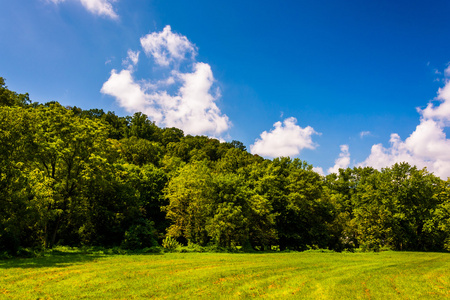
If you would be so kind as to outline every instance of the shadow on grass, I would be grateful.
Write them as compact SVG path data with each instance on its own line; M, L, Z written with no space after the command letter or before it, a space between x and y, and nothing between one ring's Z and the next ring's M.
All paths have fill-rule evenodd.
M43 256L30 258L13 258L2 260L0 260L0 269L21 268L46 268L51 267L62 268L77 264L92 262L112 256L117 255L150 255L148 256L157 255L163 255L163 253L134 253L130 252L117 254L103 253L98 253L74 252L70 253L62 251L52 250L52 252L44 254Z
M21 268L31 268L64 267L70 266L76 264L90 262L95 261L106 256L106 255L85 254L75 253L66 253L62 254L48 254L44 256L40 257L30 258L13 258L4 260L0 260L0 269Z

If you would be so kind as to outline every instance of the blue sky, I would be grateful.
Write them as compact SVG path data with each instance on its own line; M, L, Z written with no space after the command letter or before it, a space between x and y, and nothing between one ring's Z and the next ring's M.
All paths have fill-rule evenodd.
M219 3L214 1L74 0L15 0L2 2L0 13L0 76L5 77L8 88L20 92L28 92L33 101L45 102L55 100L66 105L115 111L118 115L130 115L136 111L143 111L161 126L176 126L191 134L203 134L225 140L241 140L249 150L266 157L285 156L298 157L312 164L325 174L344 166L369 165L381 168L398 161L405 161L427 168L443 178L450 176L450 142L447 137L450 115L450 67L450 24L447 20L450 10L450 1L291 1L228 1Z

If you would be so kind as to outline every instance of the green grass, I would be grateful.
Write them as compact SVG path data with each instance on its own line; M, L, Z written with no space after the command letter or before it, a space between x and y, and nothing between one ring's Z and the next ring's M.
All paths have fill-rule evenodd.
M332 253L304 252L300 253L234 254L200 253L172 253L161 255L111 255L79 254L53 255L37 258L4 260L0 262L0 299L174 299L197 298L206 299L216 298L227 299L236 299L256 297L274 299L286 298L325 299L433 299L450 298L450 254L440 253L394 252L368 253Z

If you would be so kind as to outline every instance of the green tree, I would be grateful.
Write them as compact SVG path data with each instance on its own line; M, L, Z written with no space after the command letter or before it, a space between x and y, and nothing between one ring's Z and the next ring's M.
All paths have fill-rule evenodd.
M119 145L119 149L120 157L124 159L126 162L141 166L150 163L158 167L163 155L163 148L161 144L156 142L152 142L148 140L139 138L132 136L133 137L121 139Z
M83 171L89 163L89 158L93 155L101 153L106 148L106 126L99 120L93 120L74 116L72 112L57 104L51 104L47 107L42 106L33 110L36 120L37 127L34 138L36 145L34 164L44 175L50 184L49 188L52 190L53 196L52 202L46 205L50 220L44 226L45 246L50 247L55 244L58 234L70 220L78 206L80 193L83 188L83 180L82 175Z
M148 119L147 115L137 111L129 121L129 124L127 136L129 137L134 136L142 139L146 139L150 141L161 142L161 129L155 125L155 123Z
M40 189L41 185L34 186L33 183L39 183L39 180L34 180L41 174L34 174L29 162L33 152L32 146L33 142L34 121L31 113L26 109L19 107L12 107L0 106L0 219L0 250L7 251L11 253L15 253L19 247L27 245L26 241L33 235L30 230L36 222L36 209L31 188Z
M237 246L244 246L251 245L254 247L264 248L271 244L276 239L274 216L272 212L272 208L268 200L257 193L248 186L241 176L234 174L214 174L213 183L214 189L211 214L207 223L207 227L208 234L217 245L222 247L233 248Z
M384 169L380 172L374 172L368 175L362 176L353 199L355 222L358 226L358 239L361 245L369 249L377 250L384 246L397 250L427 250L433 248L435 243L424 230L425 225L432 219L432 213L439 204L439 199L436 195L440 193L440 179L429 173L425 169L420 170L405 163L400 163Z
M327 227L332 220L330 202L323 195L323 184L319 175L312 170L312 166L298 159L292 160L288 158L277 158L267 165L265 173L257 183L257 192L267 198L272 205L276 218L276 228L279 239L279 245L281 249L291 248L290 249L302 250L308 247L327 247L329 240Z
M24 107L31 103L28 93L23 94L19 94L8 89L6 85L5 86L5 81L3 77L0 77L0 106L17 106Z
M426 250L443 250L450 251L450 178L446 181L441 181L439 191L439 193L435 193L435 198L439 201L435 208L431 210L431 216L426 222L423 229L424 233L428 238L430 244L435 247L430 247Z
M206 245L209 240L206 227L211 208L211 201L213 197L213 189L211 173L209 168L205 162L200 161L185 165L179 170L177 175L170 180L165 190L165 194L169 202L169 204L163 208L167 214L167 218L172 222L167 231L167 235L177 238L184 242L192 243L202 245Z

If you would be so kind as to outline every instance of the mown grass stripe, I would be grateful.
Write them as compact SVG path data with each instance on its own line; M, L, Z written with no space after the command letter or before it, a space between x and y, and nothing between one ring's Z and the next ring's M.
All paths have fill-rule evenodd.
M450 255L442 253L385 252L381 253L329 253L305 252L301 253L229 254L201 253L173 253L162 255L129 255L93 256L67 255L62 258L57 256L40 258L0 261L0 299L7 299L84 299L178 299L182 298L215 299L261 298L270 299L290 298L321 299L437 299L450 297Z

